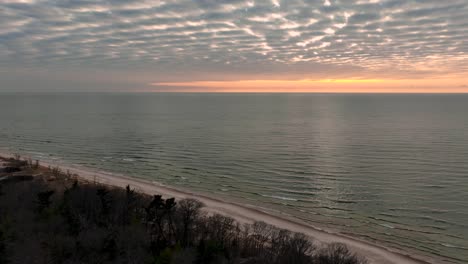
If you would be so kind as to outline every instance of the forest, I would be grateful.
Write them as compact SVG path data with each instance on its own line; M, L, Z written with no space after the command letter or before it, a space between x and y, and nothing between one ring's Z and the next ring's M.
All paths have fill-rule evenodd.
M39 161L24 160L18 157L0 159L0 263L110 263L199 264L203 263L276 264L284 263L299 264L367 264L365 259L351 252L345 245L336 243L318 247L312 238L272 226L262 222L243 224L228 216L208 213L203 210L203 203L193 199L178 200L140 193L128 186L124 189L86 181L61 169L40 166Z

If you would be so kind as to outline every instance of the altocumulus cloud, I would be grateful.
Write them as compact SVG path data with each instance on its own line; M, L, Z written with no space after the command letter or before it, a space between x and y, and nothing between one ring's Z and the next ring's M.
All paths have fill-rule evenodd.
M118 84L126 87L158 81L171 81L225 78L296 78L392 76L408 76L449 75L468 72L468 2L464 0L441 1L437 0L261 0L170 0L164 1L92 0L0 0L0 75L5 82L0 89L17 85L24 87L29 85L28 81L43 80L43 86L64 85L76 87L99 85L114 87ZM60 77L50 77L51 71L63 73ZM121 73L127 73L124 79Z

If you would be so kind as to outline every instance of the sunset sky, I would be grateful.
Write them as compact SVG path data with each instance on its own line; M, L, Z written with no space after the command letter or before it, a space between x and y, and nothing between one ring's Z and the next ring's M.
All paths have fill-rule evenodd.
M463 0L261 0L169 0L165 1L91 0L0 0L0 91L43 91L230 92L468 92L468 0Z

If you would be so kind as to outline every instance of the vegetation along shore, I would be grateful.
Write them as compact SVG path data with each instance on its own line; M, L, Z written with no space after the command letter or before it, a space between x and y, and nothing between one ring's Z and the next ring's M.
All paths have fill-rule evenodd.
M247 208L237 208L232 204L219 205L217 201L202 196L196 197L160 186L155 186L143 181L118 177L96 179L96 175L78 174L72 171L16 156L12 157L0 157L0 263L288 263L348 264L381 263L424 263L410 257L361 242L315 230L283 220L271 217Z

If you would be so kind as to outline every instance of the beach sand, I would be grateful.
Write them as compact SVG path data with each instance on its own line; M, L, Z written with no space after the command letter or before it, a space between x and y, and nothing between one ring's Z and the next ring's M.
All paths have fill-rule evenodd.
M59 167L63 170L75 174L80 178L87 181L94 182L117 187L125 187L128 185L138 191L150 195L159 194L167 198L173 197L177 199L191 198L196 199L204 203L204 210L209 213L217 213L231 217L242 223L251 223L255 221L261 221L274 226L296 232L304 233L312 238L317 245L334 242L346 244L351 250L367 258L370 264L420 264L425 263L438 264L449 263L440 260L436 260L429 257L405 252L369 242L356 238L329 230L325 230L300 221L295 219L289 219L282 216L278 216L264 211L260 208L252 207L218 199L204 195L163 185L156 182L143 179L110 173L98 172L92 170L48 162L41 161L41 166ZM12 155L5 153L0 153L1 157L12 157Z

